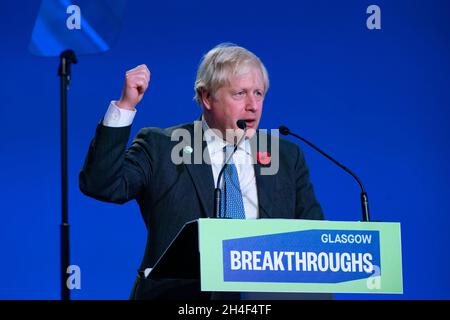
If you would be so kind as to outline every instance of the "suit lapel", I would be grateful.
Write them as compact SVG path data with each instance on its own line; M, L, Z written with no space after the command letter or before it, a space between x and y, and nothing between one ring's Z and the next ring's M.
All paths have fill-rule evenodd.
M273 201L272 201L275 188L275 183L276 175L265 175L261 174L261 169L267 165L261 164L258 160L258 153L270 151L270 140L267 135L262 133L258 130L256 134L252 137L251 141L252 155L254 162L254 167L258 198L259 214L259 218L268 218L273 217ZM261 144L262 139L266 139L267 144Z
M207 150L207 144L203 137L203 133L201 121L195 121L194 126L190 126L189 130L191 134L191 140L194 145L192 147L191 159L190 163L184 163L191 177L201 204L203 211L202 217L213 217L214 195L214 180L210 163L209 158L209 153ZM203 154L207 157L208 163L203 160ZM198 164L195 163L199 160Z
M272 210L273 208L273 203L272 199L273 191L273 176L261 175L261 165L256 164L254 165L255 171L255 176L256 180L258 197L259 213L259 218L269 218L273 216Z

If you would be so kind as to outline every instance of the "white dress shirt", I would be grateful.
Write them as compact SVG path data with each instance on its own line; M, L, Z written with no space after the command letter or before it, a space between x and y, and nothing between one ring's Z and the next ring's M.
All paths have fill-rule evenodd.
M243 201L246 219L257 219L259 216L257 191L255 174L252 162L252 155L249 140L246 138L240 145L233 156L233 161L237 169ZM224 162L224 149L226 142L216 135L213 130L209 130L208 125L205 120L202 120L204 134L204 138L207 143L211 164L214 181L214 187L217 183L218 176ZM121 127L131 125L136 114L136 110L132 110L122 109L116 106L115 101L112 101L103 119L103 125L110 127ZM222 184L224 180L222 176Z

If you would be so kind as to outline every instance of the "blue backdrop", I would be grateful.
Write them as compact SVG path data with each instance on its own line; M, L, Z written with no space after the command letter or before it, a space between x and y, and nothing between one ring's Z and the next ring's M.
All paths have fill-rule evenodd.
M127 299L145 246L146 231L135 203L117 205L102 203L85 196L78 190L78 173L96 126L111 100L120 97L124 71L145 62L153 72L150 87L138 109L132 134L144 126L168 126L196 119L200 111L192 99L195 74L201 56L218 43L229 41L246 47L259 55L269 70L271 86L266 99L261 128L277 128L281 123L315 142L357 173L363 181L369 194L372 218L379 221L398 221L402 224L404 295L337 295L337 299L450 299L449 252L450 203L449 127L450 79L450 3L444 0L359 1L177 1L129 1L124 12L122 31L112 49L105 53L81 56L74 68L69 100L69 210L71 229L71 263L81 266L81 289L72 291L73 299ZM59 80L56 74L58 59L32 56L27 49L40 1L2 1L0 37L0 120L1 152L0 299L59 299L60 150L59 145ZM329 220L361 220L358 185L341 170L303 145L317 195ZM366 8L375 3L381 8L381 30L368 30Z

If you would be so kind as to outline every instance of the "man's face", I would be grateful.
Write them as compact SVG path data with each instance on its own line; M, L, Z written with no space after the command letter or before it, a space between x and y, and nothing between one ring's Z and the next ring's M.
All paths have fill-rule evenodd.
M227 129L238 129L236 122L240 119L246 120L248 131L252 136L258 126L262 112L264 96L264 83L261 71L257 68L251 68L248 72L240 75L232 76L229 80L229 85L219 88L214 95L210 95L203 98L205 109L205 118L210 128L218 129L225 135Z

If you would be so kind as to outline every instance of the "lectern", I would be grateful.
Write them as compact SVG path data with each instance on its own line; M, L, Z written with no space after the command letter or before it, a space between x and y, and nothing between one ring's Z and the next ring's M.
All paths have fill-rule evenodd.
M403 292L401 239L400 224L389 222L350 222L273 219L243 220L235 219L199 219L185 224L174 240L147 276L154 279L161 278L200 279L202 291L320 293L388 293L399 294Z

